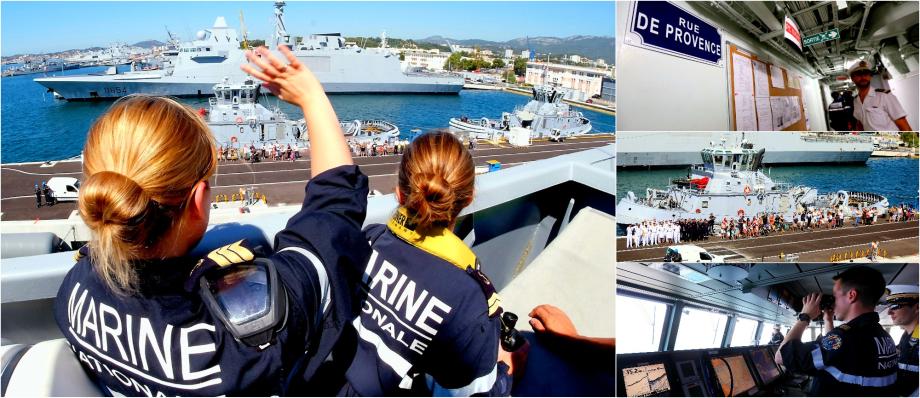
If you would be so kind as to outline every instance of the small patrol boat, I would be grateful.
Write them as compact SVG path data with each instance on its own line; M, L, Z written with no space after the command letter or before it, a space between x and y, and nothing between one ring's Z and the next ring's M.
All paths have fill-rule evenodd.
M510 133L511 129L517 127L529 130L531 138L541 138L560 139L589 133L592 129L591 123L581 112L570 109L569 105L563 102L567 90L558 87L546 86L534 86L532 90L532 100L522 107L518 107L512 112L504 112L500 120L493 120L484 117L480 119L458 118L451 118L449 122L450 130L455 133L464 133L475 139L496 139L504 137Z
M718 219L748 217L763 213L781 214L788 219L796 212L811 208L833 208L847 216L867 207L878 209L880 215L886 212L888 201L885 196L873 193L841 190L834 193L820 194L815 188L774 181L761 171L765 149L756 150L742 138L740 145L726 146L724 138L720 145L711 145L701 151L702 164L691 167L686 178L673 179L667 189L648 188L645 198L640 199L630 190L615 207L619 224L635 224L649 220L665 221L670 220L707 218L712 214Z
M214 85L213 89L215 96L209 99L209 110L201 112L215 137L218 144L226 147L244 144L268 144L309 146L305 119L290 120L278 106L267 108L259 103L260 85L250 79L240 83L231 83L226 77L223 82ZM349 141L362 142L385 141L399 136L399 129L395 124L381 120L354 120L340 123L343 133Z
M277 105L269 109L258 102L260 86L251 79L240 83L231 83L227 77L222 82L213 86L215 97L209 98L209 111L200 110L219 145L230 146L240 143L306 144L306 137L303 133L306 129L304 119L290 121Z

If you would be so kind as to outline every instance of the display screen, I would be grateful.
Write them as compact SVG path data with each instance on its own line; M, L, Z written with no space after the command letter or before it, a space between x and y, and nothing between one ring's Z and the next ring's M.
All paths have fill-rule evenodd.
M683 377L692 377L696 376L696 372L692 362L688 361L680 363L681 371Z
M667 372L663 363L648 365L622 369L625 387L627 396L649 396L665 392L670 391L670 386L668 381Z
M689 396L694 397L704 397L705 395L701 386L693 386L687 390Z
M780 373L772 357L766 349L760 348L762 349L757 349L751 352L751 357L762 381L766 384L771 382L779 377Z
M753 376L741 355L713 358L712 357L711 362L717 377L721 385L724 396L736 396L745 392L755 387Z

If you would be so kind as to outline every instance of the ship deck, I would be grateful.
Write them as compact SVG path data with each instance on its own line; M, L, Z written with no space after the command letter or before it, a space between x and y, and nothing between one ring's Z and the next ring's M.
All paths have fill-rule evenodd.
M304 186L310 177L309 157L291 161L264 161L257 163L234 161L220 162L214 177L210 181L213 195L232 195L242 188L252 186L256 192L265 195L269 206L298 204L303 200ZM56 206L36 208L33 186L56 176L76 177L82 180L82 163L78 161L62 161L47 163L24 163L0 165L0 221L65 219L70 217L77 206L75 202L59 202ZM561 143L535 140L531 147L511 147L506 144L497 145L481 140L473 151L474 164L482 165L489 160L496 160L502 163L503 168L614 143L614 135L601 134L570 138ZM355 162L369 178L371 190L376 190L385 194L394 192L400 155L356 157Z
M883 257L889 259L902 259L906 257L916 257L920 251L918 247L918 237L920 233L918 221L892 223L884 221L871 225L854 227L849 225L840 228L782 233L765 237L728 240L712 237L705 241L689 241L680 243L702 247L712 254L727 256L726 262L780 262L793 259L797 262L817 262L842 261L863 257L871 242L878 241ZM627 249L624 236L617 240L617 260L635 262L663 261L667 244Z

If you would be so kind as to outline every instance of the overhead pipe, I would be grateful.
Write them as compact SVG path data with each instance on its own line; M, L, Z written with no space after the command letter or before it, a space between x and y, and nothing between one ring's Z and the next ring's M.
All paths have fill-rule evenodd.
M725 5L719 1L711 1L710 5L717 9L721 13L735 19L735 21L750 33L757 37L763 34L760 30L736 11L729 6ZM790 58L812 75L817 75L815 68L811 65L799 54L794 53L774 40L765 42L780 53Z
M872 48L864 48L860 47L861 38L865 27L866 21L870 12L871 7L874 5L874 1L866 1L861 22L858 34L854 48L858 50L868 51L872 53L874 49Z
M763 2L744 2L743 4L749 9L772 31L778 30L783 31L784 26L766 6Z
M905 35L897 35L897 41L900 48L900 54L910 73L916 71L920 65L920 50L917 46L912 44Z
M907 64L906 64L898 45L893 45L892 41L888 41L879 49L879 53L884 56L890 66L894 68L899 74L903 75L908 73L911 71Z
M834 2L830 1L824 1L805 8L797 11L791 14L791 16L795 16L800 15L813 10L830 4L834 4Z

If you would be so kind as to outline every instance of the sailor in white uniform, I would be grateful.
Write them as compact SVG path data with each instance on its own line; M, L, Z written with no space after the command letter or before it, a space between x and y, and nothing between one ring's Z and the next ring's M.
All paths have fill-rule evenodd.
M853 115L858 121L857 129L861 131L912 131L906 118L907 113L893 94L889 90L881 89L875 89L871 88L872 73L871 69L866 61L862 60L851 66L848 72L851 79L857 87L857 91L854 102L854 111Z
M648 223L643 223L641 231L642 233L642 246L648 246L651 242L651 225Z
M634 230L634 225L629 225L626 229L626 247L627 249L632 247L633 238Z

